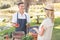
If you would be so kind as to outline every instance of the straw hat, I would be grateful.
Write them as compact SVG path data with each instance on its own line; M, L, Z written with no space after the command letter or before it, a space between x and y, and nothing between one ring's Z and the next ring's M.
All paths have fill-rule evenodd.
M54 10L54 8L53 4L47 4L44 9L47 10Z

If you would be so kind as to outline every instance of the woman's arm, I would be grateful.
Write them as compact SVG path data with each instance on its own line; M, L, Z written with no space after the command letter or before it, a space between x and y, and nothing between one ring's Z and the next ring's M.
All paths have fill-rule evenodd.
M39 30L36 28L32 28L41 36L43 36L45 31L44 27L42 25L40 33Z
M41 27L41 31L39 33L40 36L43 36L45 31L44 27Z

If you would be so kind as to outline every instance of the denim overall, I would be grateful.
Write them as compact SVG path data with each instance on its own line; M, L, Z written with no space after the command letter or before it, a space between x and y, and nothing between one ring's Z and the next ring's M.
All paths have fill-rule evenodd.
M17 15L17 23L20 24L18 28L17 27L15 31L24 31L25 35L27 33L26 30L26 26L27 20L27 16L25 14L25 19L18 19L18 12Z

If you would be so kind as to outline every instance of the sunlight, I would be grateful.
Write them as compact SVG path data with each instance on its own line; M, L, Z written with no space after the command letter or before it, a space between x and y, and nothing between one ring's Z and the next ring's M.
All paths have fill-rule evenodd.
M60 29L60 25L59 25L53 28Z

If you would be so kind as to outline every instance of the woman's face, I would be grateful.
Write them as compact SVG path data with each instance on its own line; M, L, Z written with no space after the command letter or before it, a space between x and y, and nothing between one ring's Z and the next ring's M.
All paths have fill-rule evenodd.
M46 16L52 18L54 14L54 11L52 10L46 10Z

